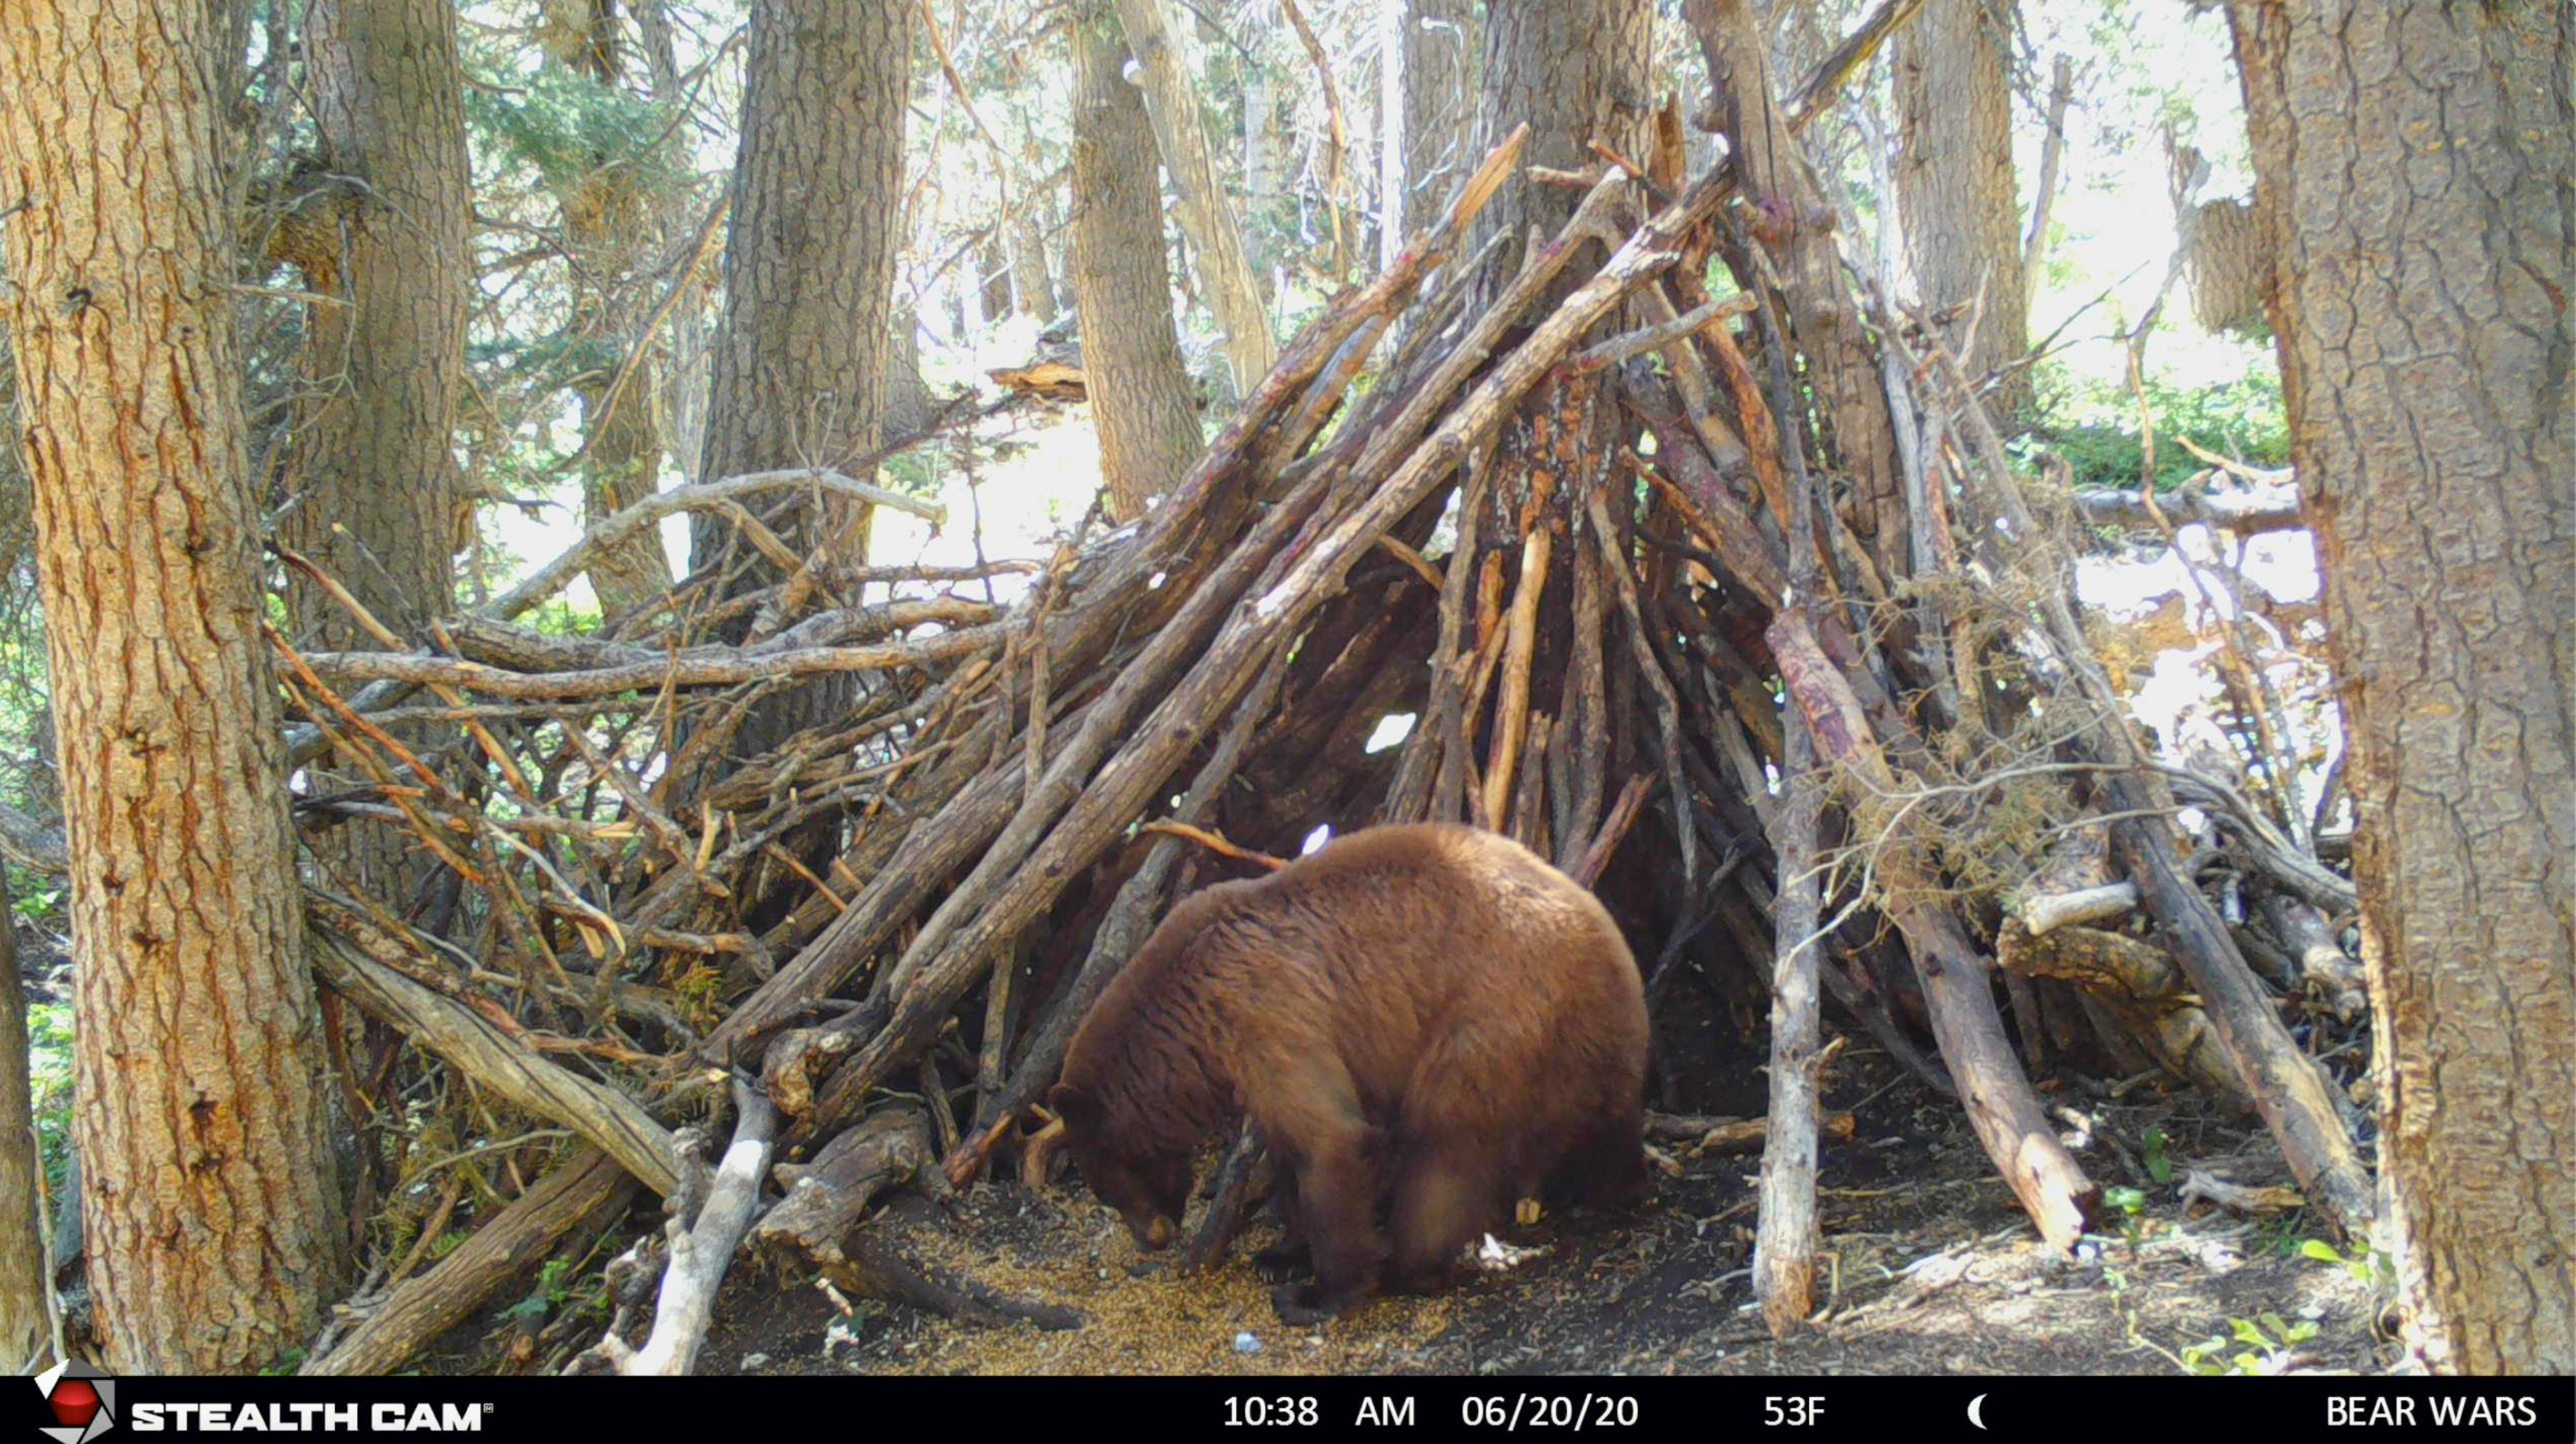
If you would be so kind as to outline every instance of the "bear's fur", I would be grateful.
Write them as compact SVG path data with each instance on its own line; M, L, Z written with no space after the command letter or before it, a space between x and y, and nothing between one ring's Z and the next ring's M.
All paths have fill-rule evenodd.
M1638 970L1615 924L1590 892L1508 837L1458 825L1400 825L1354 832L1266 877L1214 885L1179 903L1079 1024L1051 1099L1079 1173L1149 1251L1169 1244L1188 1198L1196 1149L1209 1133L1248 1117L1279 1162L1291 1231L1311 1252L1315 1283L1273 1295L1283 1318L1300 1323L1337 1313L1381 1284L1418 1291L1442 1285L1458 1253L1526 1196L1623 1203L1642 1190L1647 1020Z

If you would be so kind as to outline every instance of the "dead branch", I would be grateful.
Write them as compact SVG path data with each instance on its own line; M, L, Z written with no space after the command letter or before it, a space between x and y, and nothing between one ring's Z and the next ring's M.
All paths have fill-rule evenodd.
M684 1376L691 1373L712 1319L714 1302L732 1258L752 1220L780 1115L760 1092L738 1081L732 1089L737 1118L733 1139L719 1163L694 1221L683 1221L675 1207L666 1224L668 1257L651 1330L642 1347L630 1349L612 1329L592 1351L618 1373L631 1376Z

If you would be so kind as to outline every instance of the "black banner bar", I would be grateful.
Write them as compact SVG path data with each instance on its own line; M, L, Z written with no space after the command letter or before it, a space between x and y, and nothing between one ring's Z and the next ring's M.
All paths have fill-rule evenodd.
M2063 1377L1822 1378L1290 1377L1260 1378L915 1378L838 1373L661 1380L444 1377L357 1379L131 1377L115 1379L105 1427L68 1440L41 1389L29 1390L35 1425L61 1444L122 1444L122 1436L438 1434L493 1439L645 1440L796 1436L821 1427L832 1440L929 1429L942 1438L1000 1431L1027 1440L1185 1430L1195 1437L1363 1433L1403 1439L1603 1436L1694 1439L2049 1440L2054 1444L2131 1439L2193 1444L2196 1436L2288 1441L2349 1434L2376 1439L2508 1437L2576 1440L2576 1383L2566 1379Z

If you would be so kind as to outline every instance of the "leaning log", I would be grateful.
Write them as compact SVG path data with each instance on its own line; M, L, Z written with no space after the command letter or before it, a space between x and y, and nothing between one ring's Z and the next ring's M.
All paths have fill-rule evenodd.
M602 1149L657 1194L668 1197L679 1190L682 1171L669 1133L629 1095L576 1074L528 1050L476 1008L441 994L366 956L338 930L317 926L311 930L320 945L310 950L314 968L323 984L443 1058L475 1082L530 1113L569 1128Z
M1882 841L1875 862L1884 893L1883 911L1895 922L1911 953L1935 1035L1976 1135L2043 1236L2054 1247L2071 1250L2080 1239L2099 1200L2099 1190L2067 1152L2007 1041L1993 998L1988 970L1952 913L1936 901L1943 893L1918 844L1901 834ZM1819 761L1854 770L1877 795L1894 796L1898 785L1851 690L1818 645L1801 608L1790 607L1777 614L1767 634L1786 689L1812 731Z
M586 1220L607 1215L634 1184L625 1169L597 1148L583 1147L481 1227L428 1272L399 1285L327 1353L308 1360L298 1372L316 1376L366 1376L392 1373L422 1348L473 1313L495 1291L538 1265L560 1237Z

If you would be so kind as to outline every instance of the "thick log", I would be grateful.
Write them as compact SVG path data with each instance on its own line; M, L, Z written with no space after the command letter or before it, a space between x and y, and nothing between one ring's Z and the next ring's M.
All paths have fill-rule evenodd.
M1992 994L1989 972L1954 916L1935 901L1945 895L1917 843L1901 834L1879 842L1875 865L1884 894L1883 910L1904 936L1920 982L1936 1039L1977 1136L2047 1242L2070 1251L2080 1239L2099 1200L2099 1190L2066 1150L2007 1042ZM1847 682L1827 661L1800 607L1781 611L1766 632L1786 688L1812 731L1819 760L1853 769L1880 795L1894 795L1898 785Z
M1050 1331L1082 1327L1088 1320L1079 1310L1010 1294L917 1256L900 1240L908 1225L929 1228L945 1226L942 1220L904 1217L927 1206L909 1197L897 1199L880 1223L895 1226L892 1237L877 1237L875 1229L862 1229L845 1241L840 1257L817 1264L823 1276L844 1292L896 1300L966 1323L992 1327L1022 1321Z
M881 1195L906 1183L928 1168L935 1157L927 1118L917 1110L902 1107L874 1114L835 1137L809 1164L780 1164L773 1172L786 1194L753 1229L753 1242L768 1258L789 1268L833 1258Z
M306 1360L299 1373L318 1376L366 1376L390 1374L423 1347L472 1314L498 1288L521 1278L544 1258L562 1235L619 1207L634 1183L625 1169L606 1154L586 1145L491 1219L428 1272L399 1285L328 1353Z
M2218 1041L2215 1029L2182 972L2162 949L2126 935L2070 924L2036 937L2020 920L2007 920L1997 938L1997 960L2006 971L2030 978L2053 978L2081 989L2115 1020L2120 1032L2172 1076L2193 1084L2232 1112L2252 1113L2253 1103Z

